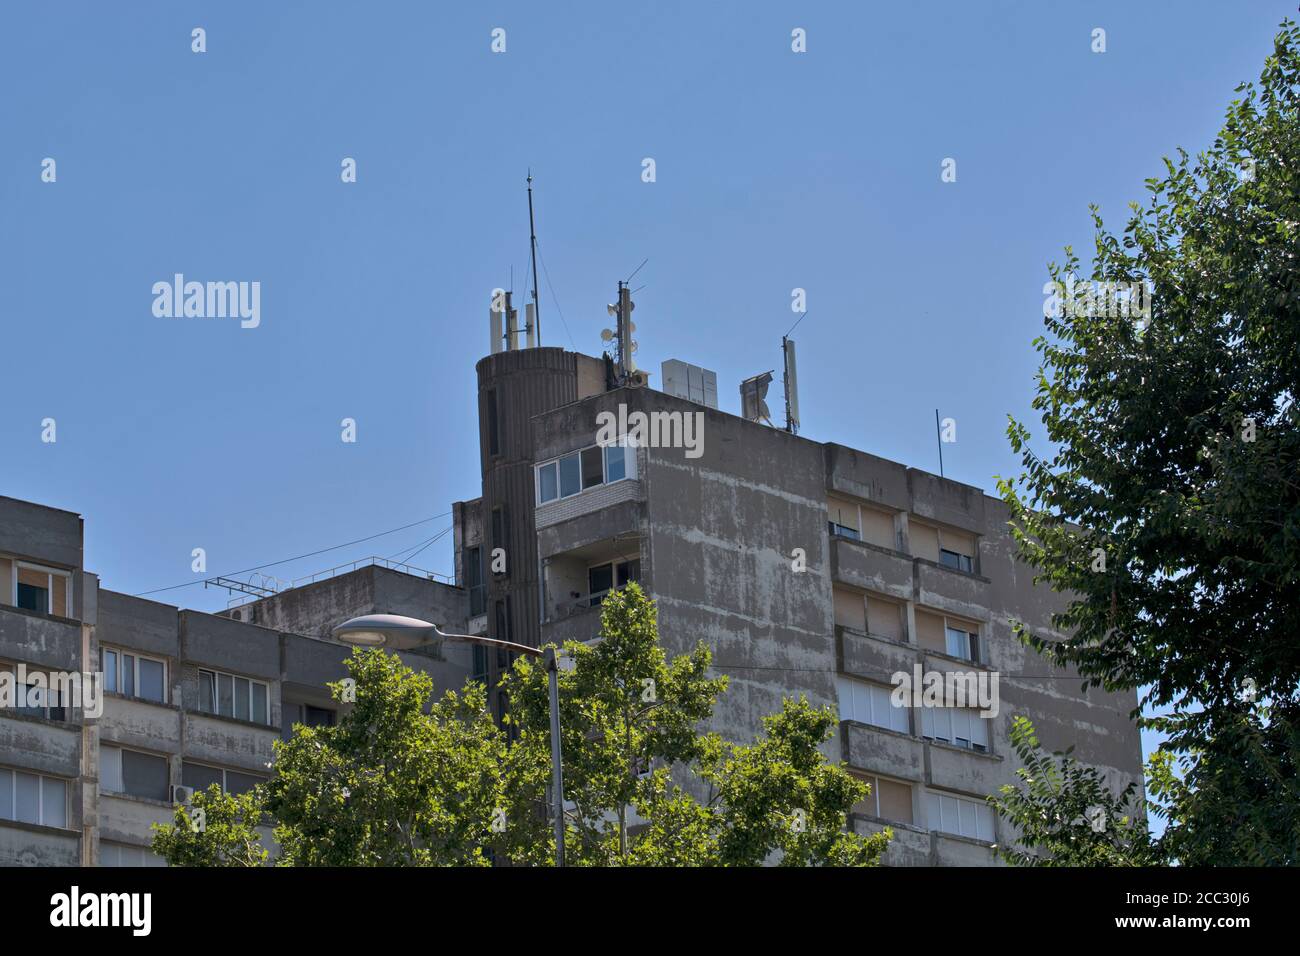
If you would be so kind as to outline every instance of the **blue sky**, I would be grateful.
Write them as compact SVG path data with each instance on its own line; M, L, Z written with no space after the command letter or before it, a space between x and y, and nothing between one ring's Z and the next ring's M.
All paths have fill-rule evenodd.
M1089 202L1117 226L1165 154L1211 141L1236 84L1255 77L1292 2L1231 3L495 3L55 3L0 6L0 231L0 281L6 307L0 361L0 493L73 510L86 516L86 562L108 588L135 593L193 580L191 549L206 549L209 575L256 566L426 519L479 492L473 363L487 351L486 305L493 286L527 287L526 169L534 170L543 277L543 341L597 354L616 282L649 257L637 278L638 361L658 379L659 361L676 357L717 369L722 407L736 411L739 380L777 365L793 287L807 289L808 315L798 330L804 434L935 470L934 408L957 419L957 443L944 448L947 475L993 491L993 476L1017 471L1005 437L1006 414L1028 415L1047 264L1068 243L1090 249ZM194 280L261 282L261 325L154 317L151 286L179 272ZM403 554L449 524L443 519L272 570L290 578L371 554ZM207 611L225 606L225 593L188 586L157 597ZM450 534L413 562L435 571L452 570ZM806 29L808 53L790 52L792 28ZM340 182L342 158L356 158L358 182ZM207 30L207 53L190 52L193 27ZM342 418L357 420L357 443L340 441ZM40 181L43 158L57 160L57 183ZM42 419L57 420L57 443L41 442ZM657 182L641 182L642 158L655 158ZM940 182L944 158L957 160L957 182ZM1106 29L1106 53L1091 52L1093 28ZM506 53L490 52L495 27L506 30Z

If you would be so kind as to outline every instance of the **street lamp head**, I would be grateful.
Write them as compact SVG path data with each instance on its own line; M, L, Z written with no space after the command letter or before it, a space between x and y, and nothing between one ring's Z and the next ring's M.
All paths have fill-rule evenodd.
M332 633L339 640L350 645L364 647L380 647L390 650L409 650L429 643L440 635L436 625L414 618L388 614L373 614L351 619L335 627Z

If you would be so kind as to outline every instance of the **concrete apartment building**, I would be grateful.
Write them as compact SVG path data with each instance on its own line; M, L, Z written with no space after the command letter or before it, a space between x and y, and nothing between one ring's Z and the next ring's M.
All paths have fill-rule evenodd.
M83 519L72 513L0 496L0 671L36 686L35 674L99 672L105 675L101 714L87 713L89 701L32 695L0 710L0 865L161 865L149 849L152 822L170 821L183 788L205 788L214 782L239 793L269 776L273 741L289 734L294 723L333 723L338 706L325 685L346 676L343 660L351 651L306 625L296 634L277 622L299 623L309 611L341 620L358 614L407 609L450 628L464 627L465 592L449 585L372 565L260 602L264 625L184 609L99 588L97 576L83 568ZM406 663L430 673L439 686L459 686L469 677L464 648L447 648L445 655L402 654Z
M671 654L705 641L731 685L717 707L713 728L736 741L752 740L787 695L837 708L842 724L827 752L873 786L849 822L862 832L894 828L886 863L898 865L983 865L995 863L991 845L1010 838L983 799L1016 777L1007 735L1013 715L1029 716L1050 749L1074 745L1077 758L1105 771L1117 790L1141 776L1140 738L1128 717L1136 694L1081 693L1078 677L1050 667L1011 636L1013 619L1047 635L1060 596L1032 585L1032 572L1014 560L1004 504L977 489L836 444L824 444L646 387L622 386L611 361L547 347L498 351L477 363L482 496L454 504L456 586L372 565L210 616L103 590L81 564L81 519L67 512L0 498L0 664L118 672L100 719L67 713L0 713L0 863L147 863L148 822L170 817L171 787L219 783L237 790L266 775L272 741L298 722L335 719L324 684L343 676L344 649L328 635L333 625L356 614L382 611L422 617L446 627L531 644L598 638L601 596L634 579L658 602L661 639ZM998 715L984 719L972 708L890 706L891 676L926 669L999 675ZM598 440L601 412L624 422L634 413L701 417L698 448ZM508 660L472 647L448 645L444 657L403 656L433 674L437 687L458 687L470 675L493 683Z

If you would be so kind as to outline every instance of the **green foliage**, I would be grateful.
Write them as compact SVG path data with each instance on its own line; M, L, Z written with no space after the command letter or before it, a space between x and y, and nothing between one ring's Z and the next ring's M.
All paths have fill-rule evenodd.
M569 645L576 666L559 678L565 794L573 806L565 816L569 865L754 866L773 858L789 865L873 865L888 844L889 832L868 837L845 832L847 813L868 791L840 767L828 765L820 748L832 735L836 718L802 700L785 702L782 712L767 718L761 739L737 746L696 728L710 718L727 679L707 676L712 658L705 645L669 661L658 642L655 606L635 584L607 596L602 613L604 639L595 646ZM550 865L555 857L548 794L551 774L548 674L531 659L520 659L504 681L518 738L512 746L490 717L483 687L472 683L460 694L450 692L427 709L433 682L382 651L355 651L348 661L356 701L335 727L299 727L291 741L276 743L276 777L242 798L203 795L221 807L220 826L195 834L170 825L155 838L155 849L172 863L212 864L248 858L262 811L274 816L281 865L485 865L496 857L524 865ZM342 684L331 689L342 700Z
M1015 844L998 846L998 853L1011 864L1022 866L1149 866L1159 861L1141 812L1142 797L1137 783L1131 783L1118 795L1111 790L1100 772L1082 765L1072 755L1072 748L1050 755L1041 748L1031 721L1018 716L1012 721L1011 744L1022 765L1016 772L1022 784L1001 786L1000 797L989 797L989 802L1020 836Z
M869 865L877 860L889 837L882 835L869 838L844 832L847 812L867 791L841 768L827 765L819 748L833 733L834 717L803 702L786 701L782 713L765 719L765 734L753 744L737 746L696 728L708 719L728 680L707 676L712 656L704 644L670 661L659 644L655 607L635 583L606 596L602 612L602 641L593 647L574 643L565 646L575 665L559 677L565 796L574 806L566 815L566 854L570 865L758 865L776 853L791 864ZM542 812L550 764L547 674L530 662L520 661L504 682L520 738L510 754L513 807L507 853L518 862L543 863L554 849L549 824Z
M1025 468L1017 481L1000 480L1020 556L1053 588L1074 598L1054 622L1064 641L1017 628L1022 640L1052 661L1077 667L1087 686L1146 689L1144 705L1173 710L1160 727L1171 735L1154 769L1182 763L1187 787L1166 776L1159 812L1175 823L1179 858L1202 859L1193 840L1220 847L1226 838L1192 819L1219 798L1196 799L1195 790L1213 784L1215 792L1260 800L1249 776L1265 764L1233 761L1256 739L1279 786L1255 806L1253 822L1278 838L1292 829L1297 770L1291 727L1300 716L1300 644L1294 631L1300 612L1300 290L1300 29L1284 21L1257 85L1242 85L1216 141L1201 154L1165 160L1165 176L1148 180L1149 202L1133 210L1121 237L1108 233L1094 208L1096 237L1090 278L1098 282L1151 284L1149 325L1112 309L1070 309L1046 320L1047 334L1034 342L1042 357L1034 406L1056 451L1045 458L1029 448L1029 430L1013 419L1007 433ZM1050 267L1053 281L1064 283L1080 266L1068 247L1064 263ZM1275 853L1257 846L1248 852L1272 859Z
M276 776L268 785L267 809L277 820L275 834L287 865L361 866L487 865L485 850L500 800L500 770L504 744L486 709L484 687L472 683L460 694L449 692L425 711L433 689L429 675L407 669L398 658L379 651L356 651L347 663L357 692L354 705L335 726L301 728L289 742L276 743ZM342 685L331 685L336 696L342 695Z
M260 786L240 795L225 794L216 783L204 791L196 791L190 806L176 806L172 823L153 823L153 851L173 866L248 867L266 865L269 853L260 840L256 828L262 820L264 792Z

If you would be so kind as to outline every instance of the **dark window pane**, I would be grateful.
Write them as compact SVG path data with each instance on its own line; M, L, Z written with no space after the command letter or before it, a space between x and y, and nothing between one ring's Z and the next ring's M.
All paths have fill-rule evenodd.
M234 716L239 719L250 720L250 711L249 680L242 678L235 678L234 685Z
M135 696L135 659L134 655L122 654L122 693L127 696Z
M182 782L184 786L193 788L197 791L206 791L208 787L215 783L219 786L223 786L222 773L221 769L185 762L182 766Z
M0 819L14 820L13 793L13 771L0 769Z
M123 749L121 753L123 783L125 792L132 795L163 801L168 799L168 790L169 778L167 761L161 757Z
M232 676L224 674L218 674L218 713L225 716L233 716L234 710L233 701L234 697Z
M630 561L619 563L618 568L617 585L621 587L633 581L639 581L640 571L640 563L638 558Z
M335 719L334 711L306 704L303 708L303 717L302 722L307 726L313 727L320 726L333 726Z
M613 568L611 564L604 564L589 569L589 586L590 604L594 606L600 603L604 593L610 590L613 585Z
M15 771L15 819L21 822L34 823L39 823L39 778L34 775Z
M252 686L252 720L257 723L264 724L268 723L268 710L267 685L255 682Z
M488 391L486 397L486 410L488 430L488 448L490 456L500 454L500 425L498 415L497 393L494 389Z
M49 591L45 588L19 582L17 586L17 607L42 613L49 613Z
M603 449L596 447L582 450L581 455L582 486L584 490L604 483L603 458Z
M228 793L236 795L244 793L263 782L263 778L234 771L226 771L226 789Z
M604 450L606 465L606 481L610 483L627 478L625 455L629 450L619 446L606 446Z
M140 679L139 696L145 699L159 702L163 702L165 698L164 689L164 665L160 662L141 658L139 662Z
M559 464L560 476L560 494L562 498L576 494L581 490L580 459L578 454L573 454L560 460Z
M105 689L116 693L118 689L118 655L116 651L110 650L104 650L103 655L103 666L105 678Z
M215 686L216 676L213 672L200 670L199 677L200 710L209 713L216 713L214 703L216 697L216 691Z
M539 491L539 502L544 503L554 500L558 497L558 477L557 464L553 462L540 467L538 471Z

